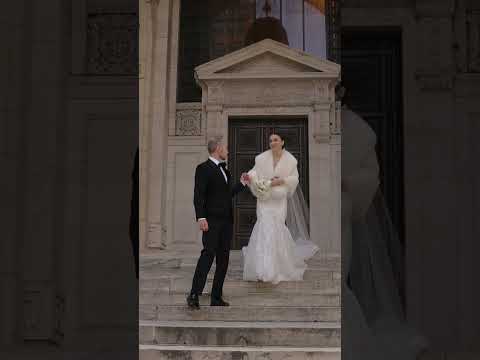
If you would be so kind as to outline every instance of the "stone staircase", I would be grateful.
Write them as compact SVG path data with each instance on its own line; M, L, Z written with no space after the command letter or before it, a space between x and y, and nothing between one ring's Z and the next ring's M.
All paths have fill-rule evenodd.
M259 282L246 282L242 280L242 259L239 251L232 251L229 268L224 287L224 298L231 303L231 307L209 307L214 266L210 272L205 292L200 298L201 310L189 310L184 301L189 290L198 254L165 253L160 256L143 257L140 266L139 326L140 360L174 359L201 360L287 360L307 359L318 360L340 360L341 333L340 324L340 259L336 257L323 258L318 255L309 260L309 266L302 282L283 282L277 285Z

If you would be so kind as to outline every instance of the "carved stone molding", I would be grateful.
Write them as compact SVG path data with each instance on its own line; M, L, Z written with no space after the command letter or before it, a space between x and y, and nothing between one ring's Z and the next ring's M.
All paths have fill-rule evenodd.
M222 103L223 101L223 82L221 81L213 81L208 88L208 102L211 103Z
M341 102L337 101L334 106L333 105L332 111L334 111L334 116L332 117L333 121L330 124L330 133L333 135L337 135L341 134Z
M332 116L332 104L317 104L313 106L313 115L314 125L312 131L313 138L315 139L316 143L329 143L331 136L331 125L333 121Z
M176 127L175 136L200 136L202 133L202 118L201 103L189 103L185 104L178 104L176 112Z

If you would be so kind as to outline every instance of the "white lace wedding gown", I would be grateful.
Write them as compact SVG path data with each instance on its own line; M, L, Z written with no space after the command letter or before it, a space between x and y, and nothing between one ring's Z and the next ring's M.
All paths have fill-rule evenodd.
M304 239L293 239L292 235L286 225L287 209L287 198L293 195L299 182L298 178L297 161L293 155L284 149L280 159L275 167L271 149L255 157L255 167L247 173L253 179L249 187L254 195L258 197L258 190L255 186L255 179L270 179L276 176L285 180L285 184L271 188L270 196L266 199L257 199L256 213L257 217L248 245L242 249L244 258L243 279L249 281L255 281L259 280L276 284L282 281L301 281L307 266L305 260L314 255L318 248L315 244Z

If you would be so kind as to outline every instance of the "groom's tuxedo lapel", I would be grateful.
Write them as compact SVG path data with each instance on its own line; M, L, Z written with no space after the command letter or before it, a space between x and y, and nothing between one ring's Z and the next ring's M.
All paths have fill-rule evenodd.
M224 170L227 177L228 183L225 182L225 178L219 166L216 165L212 160L208 159L207 162L213 170L221 180L223 184L228 185L230 184L230 175L229 171L225 168Z
M223 169L225 172L225 174L227 178L227 185L230 186L231 182L231 176L230 172L227 167L224 167ZM222 173L221 172L221 171L219 167L220 173L221 175L224 182L225 182L225 178L224 178Z
M228 169L226 168L224 168L225 173L227 177L228 183L229 186L231 183L231 175Z

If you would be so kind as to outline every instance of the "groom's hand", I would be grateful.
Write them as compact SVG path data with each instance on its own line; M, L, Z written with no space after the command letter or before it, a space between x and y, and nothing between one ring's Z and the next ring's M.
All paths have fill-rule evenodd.
M206 219L199 219L198 222L200 230L204 232L208 231L208 223Z

